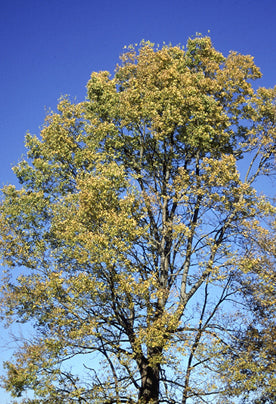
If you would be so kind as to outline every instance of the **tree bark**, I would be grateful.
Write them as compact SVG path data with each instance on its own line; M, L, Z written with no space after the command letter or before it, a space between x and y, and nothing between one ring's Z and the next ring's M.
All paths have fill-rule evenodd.
M160 373L160 365L151 366L148 362L142 365L141 374L141 386L138 399L139 404L159 404L159 395Z

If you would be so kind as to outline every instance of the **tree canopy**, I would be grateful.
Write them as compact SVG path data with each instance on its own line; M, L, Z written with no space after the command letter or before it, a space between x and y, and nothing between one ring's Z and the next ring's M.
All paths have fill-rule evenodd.
M209 37L196 37L188 40L186 47L167 45L160 47L147 42L126 48L113 75L105 71L92 74L87 86L87 100L74 104L67 98L61 99L56 111L47 115L40 136L26 135L27 156L13 169L21 185L17 190L13 185L4 187L0 215L1 251L6 270L2 285L1 306L3 319L30 324L33 328L33 337L23 341L11 360L5 362L6 374L1 383L15 398L30 393L21 403L76 403L115 404L126 403L236 403L236 397L258 403L272 403L275 396L275 208L270 196L258 191L261 176L272 176L275 165L275 147L276 89L255 88L254 81L262 76L252 57L233 52L225 57L214 48Z

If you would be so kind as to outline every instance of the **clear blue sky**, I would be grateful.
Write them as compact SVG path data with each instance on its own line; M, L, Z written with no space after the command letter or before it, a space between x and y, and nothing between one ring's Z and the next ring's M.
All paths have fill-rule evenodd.
M6 183L17 183L11 171L11 166L16 163L24 152L24 136L27 131L37 134L45 116L45 109L55 109L59 97L63 94L68 94L80 101L85 97L85 87L92 71L105 70L113 71L124 45L139 42L144 39L157 43L170 42L174 44L185 44L189 36L193 36L197 32L210 35L216 48L226 54L231 50L253 55L264 75L259 84L270 88L276 84L276 0L270 0L131 0L0 0L0 136L0 186ZM2 398L0 390L0 404L9 403L8 399ZM5 355L0 349L0 360Z

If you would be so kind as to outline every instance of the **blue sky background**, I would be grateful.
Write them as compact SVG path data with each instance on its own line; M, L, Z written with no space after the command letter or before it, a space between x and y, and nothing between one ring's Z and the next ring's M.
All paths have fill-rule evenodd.
M48 108L55 109L59 97L64 94L68 94L80 101L84 99L86 92L85 86L92 71L107 70L112 72L125 45L139 42L143 39L158 43L185 44L188 38L198 32L210 35L216 48L226 55L231 50L253 55L256 63L261 69L263 77L259 82L260 86L273 87L276 83L276 0L139 0L97 0L0 0L0 185L17 182L11 170L12 165L16 164L24 152L24 136L27 131L38 134ZM8 355L4 347L10 336L0 327L2 338L0 345L0 361ZM0 389L0 404L10 403L7 397Z

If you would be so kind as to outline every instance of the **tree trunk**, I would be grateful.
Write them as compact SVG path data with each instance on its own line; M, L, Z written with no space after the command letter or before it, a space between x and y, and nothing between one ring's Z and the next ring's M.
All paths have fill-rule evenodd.
M159 365L151 366L147 363L142 366L141 373L141 387L139 393L139 404L148 404L146 403L155 404L159 404L159 399L160 367Z

